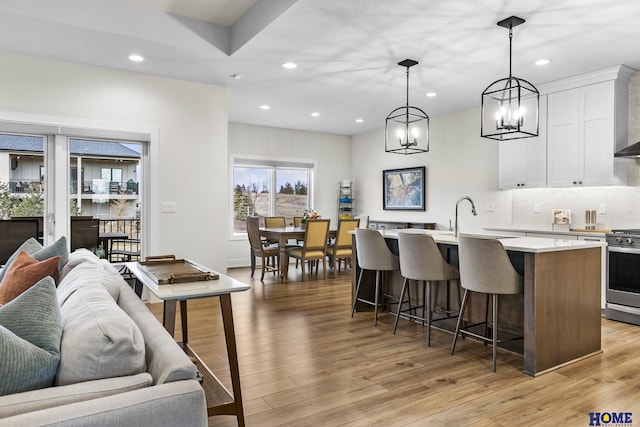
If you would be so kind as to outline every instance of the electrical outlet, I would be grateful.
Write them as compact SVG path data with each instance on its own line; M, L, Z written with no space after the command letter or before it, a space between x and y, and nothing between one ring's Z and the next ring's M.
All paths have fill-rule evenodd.
M598 206L598 213L602 214L606 214L607 213L606 204L604 203L600 203Z
M536 213L540 213L540 205L539 203L535 203L533 207L533 212Z
M495 211L495 207L494 203L485 203L484 206L484 211L487 212L493 212Z
M161 212L164 213L175 213L176 211L176 202L162 202L161 205Z

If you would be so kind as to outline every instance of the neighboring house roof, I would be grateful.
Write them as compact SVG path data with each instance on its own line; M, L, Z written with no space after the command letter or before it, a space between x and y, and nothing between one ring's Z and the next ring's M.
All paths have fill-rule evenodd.
M71 154L83 156L116 157L141 158L140 153L128 147L123 143L106 142L75 139L71 139ZM43 138L32 136L10 135L0 135L0 151L38 152L43 153Z

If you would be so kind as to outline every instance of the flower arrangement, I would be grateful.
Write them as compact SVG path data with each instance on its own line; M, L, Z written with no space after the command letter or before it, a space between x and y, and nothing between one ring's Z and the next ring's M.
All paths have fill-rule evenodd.
M306 223L308 219L309 220L320 219L321 215L315 210L311 209L305 209L302 218L301 223Z

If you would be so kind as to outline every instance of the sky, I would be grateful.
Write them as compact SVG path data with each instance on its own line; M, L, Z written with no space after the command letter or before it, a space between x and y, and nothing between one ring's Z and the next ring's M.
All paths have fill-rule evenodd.
M268 188L270 180L270 169L266 168L242 167L234 167L234 188L236 184L248 186L252 184L257 184L259 190L262 190L264 185ZM282 186L289 182L293 186L298 180L308 185L308 174L307 170L301 169L276 169L276 191Z

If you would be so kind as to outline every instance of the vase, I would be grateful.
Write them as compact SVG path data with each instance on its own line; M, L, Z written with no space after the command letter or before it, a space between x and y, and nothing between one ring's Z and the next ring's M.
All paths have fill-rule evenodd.
M300 228L304 230L306 230L306 222L302 222L301 224L300 222Z

